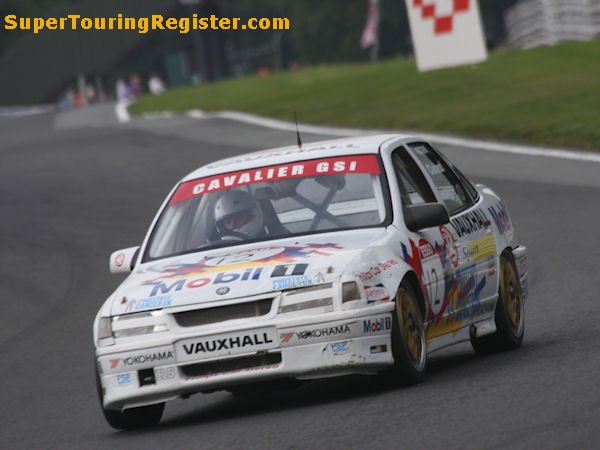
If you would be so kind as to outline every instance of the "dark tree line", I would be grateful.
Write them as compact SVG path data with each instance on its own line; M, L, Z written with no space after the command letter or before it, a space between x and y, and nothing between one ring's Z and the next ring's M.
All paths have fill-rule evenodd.
M286 16L290 18L293 28L284 35L287 44L288 58L307 63L325 63L368 59L368 52L360 49L359 42L366 19L368 0L243 0L220 0L222 14L245 17L264 15ZM380 54L384 58L410 54L412 49L408 19L404 0L380 0ZM503 17L505 10L519 0L479 0L488 46L494 48L501 44L505 36ZM259 33L253 32L245 33L235 32L228 35L239 45L250 45L265 38Z

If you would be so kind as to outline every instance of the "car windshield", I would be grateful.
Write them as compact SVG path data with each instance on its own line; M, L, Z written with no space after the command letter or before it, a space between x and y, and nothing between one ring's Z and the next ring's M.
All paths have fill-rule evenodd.
M320 232L379 226L386 220L386 209L380 177L381 169L376 155L356 155L295 162L209 176L188 181L179 185L163 211L151 235L145 260L192 252L196 250L226 246Z

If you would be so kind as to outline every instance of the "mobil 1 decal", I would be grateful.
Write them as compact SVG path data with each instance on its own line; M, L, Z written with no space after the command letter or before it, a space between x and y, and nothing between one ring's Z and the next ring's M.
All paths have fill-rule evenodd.
M148 298L152 298L158 295L163 295L172 292L176 292L184 289L195 289L210 285L219 285L238 281L242 282L259 280L263 270L262 266L257 268L249 268L240 273L232 272L220 272L213 276L193 277L174 280L163 280L159 279L145 281L144 285L153 286Z
M281 279L304 276L307 264L299 261L305 261L313 255L330 256L343 248L335 243L318 244L313 243L291 246L284 246L264 247L245 250L205 257L199 260L174 264L151 266L147 272L155 276L143 282L144 286L151 286L150 297L187 289L201 288L210 285L221 285L236 282L249 283L258 281L263 275L267 277L270 271L272 276ZM307 283L311 280L297 278L292 284ZM272 273L270 267L275 266Z
M513 228L509 214L506 207L502 201L498 201L497 203L488 208L488 211L494 221L499 233L502 235L506 235L510 240L513 235Z

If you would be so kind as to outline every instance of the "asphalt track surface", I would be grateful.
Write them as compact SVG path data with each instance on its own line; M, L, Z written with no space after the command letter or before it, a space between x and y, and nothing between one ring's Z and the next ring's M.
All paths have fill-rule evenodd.
M600 165L448 148L442 149L468 176L497 190L507 202L522 242L529 247L531 275L530 297L526 307L526 338L521 350L478 358L467 343L432 355L427 381L417 386L400 389L383 388L377 377L346 377L313 382L294 390L266 394L260 398L240 399L222 391L168 403L162 423L154 429L131 432L115 432L103 421L94 386L91 326L97 309L121 279L108 273L108 257L112 250L138 244L164 196L180 177L207 161L261 148L294 143L296 136L223 120L161 119L118 125L105 121L101 126L78 116L43 116L0 120L0 299L0 448L106 449L163 448L479 448L592 448L600 443L600 283L598 257L600 246ZM307 142L319 136L305 136Z

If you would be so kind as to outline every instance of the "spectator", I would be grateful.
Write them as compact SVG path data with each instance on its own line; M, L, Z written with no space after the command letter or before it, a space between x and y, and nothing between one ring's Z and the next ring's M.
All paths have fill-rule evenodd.
M129 88L125 82L122 78L118 78L116 82L116 97L118 102L123 102L129 100L130 96Z
M148 88L150 92L154 95L158 95L162 94L165 90L165 85L162 79L155 73L153 73L150 78L148 82Z
M135 98L139 97L142 93L142 84L140 76L136 73L132 73L129 78L129 93L131 98Z
M91 84L88 84L86 88L86 92L87 104L92 104L96 103L97 98L96 97L96 91L95 87Z

